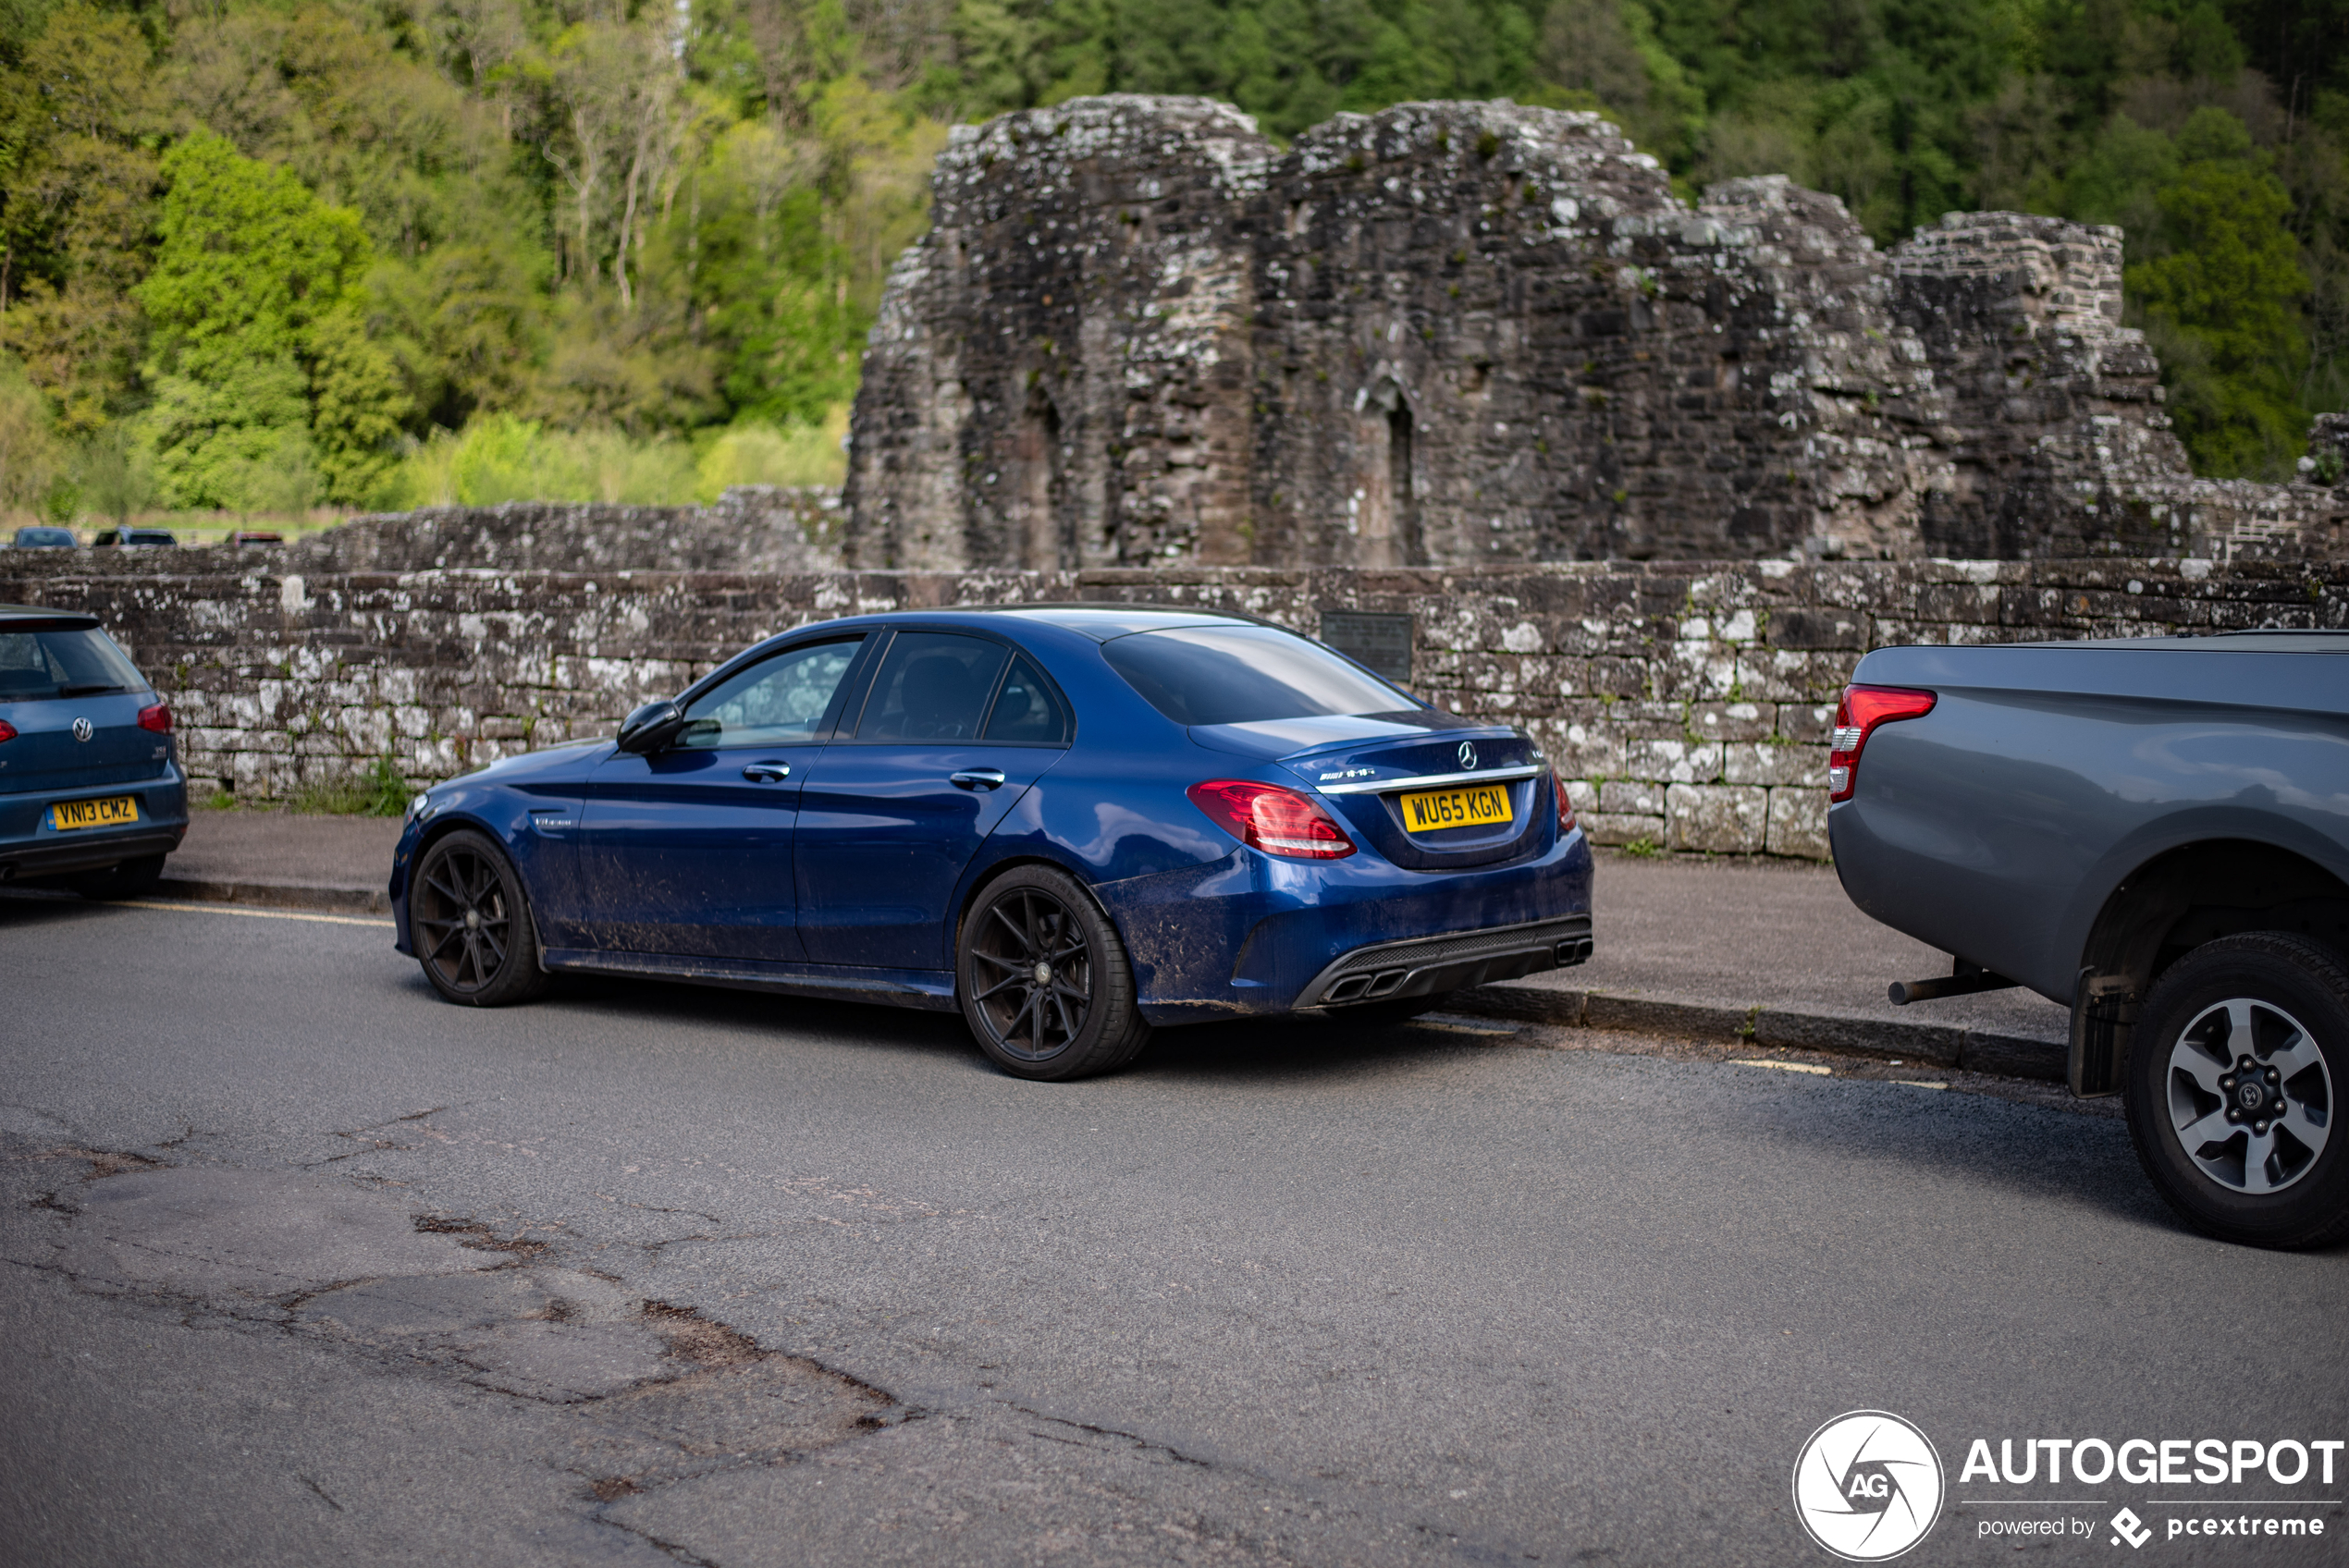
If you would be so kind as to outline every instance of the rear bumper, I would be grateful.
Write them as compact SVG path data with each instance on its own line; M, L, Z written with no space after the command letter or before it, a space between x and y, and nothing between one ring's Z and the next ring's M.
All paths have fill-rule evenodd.
M0 881L99 870L130 860L174 852L189 827L185 782L177 766L167 763L161 776L117 784L28 790L0 794ZM59 801L127 794L138 801L139 821L115 828L58 831L49 824L50 808Z
M1095 886L1093 890L1120 929L1133 963L1142 1012L1152 1023L1174 1024L1426 994L1536 972L1588 956L1593 860L1582 834L1574 831L1524 862L1438 874L1403 870L1364 854L1327 863L1280 861L1244 849L1219 862Z
M185 823L85 839L61 836L28 844L0 846L0 881L109 868L125 861L169 853L177 849L184 834Z

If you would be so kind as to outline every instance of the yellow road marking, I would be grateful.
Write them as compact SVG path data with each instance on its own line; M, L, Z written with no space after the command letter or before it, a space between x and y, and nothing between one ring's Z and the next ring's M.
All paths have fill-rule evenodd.
M1935 1090L1945 1090L1949 1087L1949 1083L1909 1080L1891 1080L1891 1082L1900 1084Z
M258 918L271 918L385 928L390 928L394 923L387 919L369 918L184 901L139 900L110 900L124 907L187 913L212 913Z
M1816 1075L1828 1075L1831 1071L1828 1067L1797 1062L1753 1059L1741 1059L1734 1061L1735 1065L1748 1065Z

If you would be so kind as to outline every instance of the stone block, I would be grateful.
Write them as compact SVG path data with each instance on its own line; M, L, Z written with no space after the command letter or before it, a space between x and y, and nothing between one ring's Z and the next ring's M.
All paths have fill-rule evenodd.
M1711 782L1720 778L1722 745L1714 743L1644 739L1626 742L1624 774L1630 778L1672 783Z
M1835 704L1782 703L1777 705L1777 735L1800 744L1826 744L1831 741Z
M1687 712L1685 727L1706 741L1734 741L1765 740L1775 731L1775 704L1740 702L1692 704Z
M1816 860L1830 859L1827 828L1828 802L1824 782L1815 786L1783 785L1769 790L1765 847L1771 854Z
M1765 743L1732 744L1725 748L1723 778L1730 784L1826 788L1827 752L1819 747Z
M1667 792L1667 846L1672 850L1749 854L1763 850L1766 835L1768 791L1759 787L1675 783Z
M1598 809L1606 814L1649 815L1660 818L1666 814L1666 785L1650 781L1605 780L1599 786Z
M1666 819L1661 816L1602 814L1593 813L1581 818L1581 826L1592 843L1606 846L1620 846L1641 842L1661 846L1665 839Z

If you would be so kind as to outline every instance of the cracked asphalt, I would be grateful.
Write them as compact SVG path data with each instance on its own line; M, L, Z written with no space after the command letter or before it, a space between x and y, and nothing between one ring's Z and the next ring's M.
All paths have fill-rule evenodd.
M477 1013L440 1004L377 925L0 897L0 1562L55 1564L1090 1562L1826 1562L1791 1520L1788 1476L1806 1435L1847 1409L1892 1409L1934 1434L1951 1473L1970 1436L2335 1434L2349 1385L2340 1321L2349 1256L2249 1253L2184 1233L2145 1186L2120 1121L1935 1073L1765 1071L1666 1042L1479 1026L1250 1025L1163 1035L1136 1071L1072 1086L1027 1085L988 1070L953 1019L647 985L584 984L526 1009ZM1909 1562L2004 1557L1960 1501ZM2298 1561L2178 1540L2164 1560Z

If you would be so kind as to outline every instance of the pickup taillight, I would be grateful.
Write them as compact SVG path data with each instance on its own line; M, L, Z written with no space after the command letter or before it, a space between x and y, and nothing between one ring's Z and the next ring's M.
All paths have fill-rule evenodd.
M1856 786L1856 767L1869 735L1883 723L1921 717L1930 712L1937 700L1936 692L1922 690L1855 684L1847 688L1837 708L1829 766L1830 802L1851 800Z

